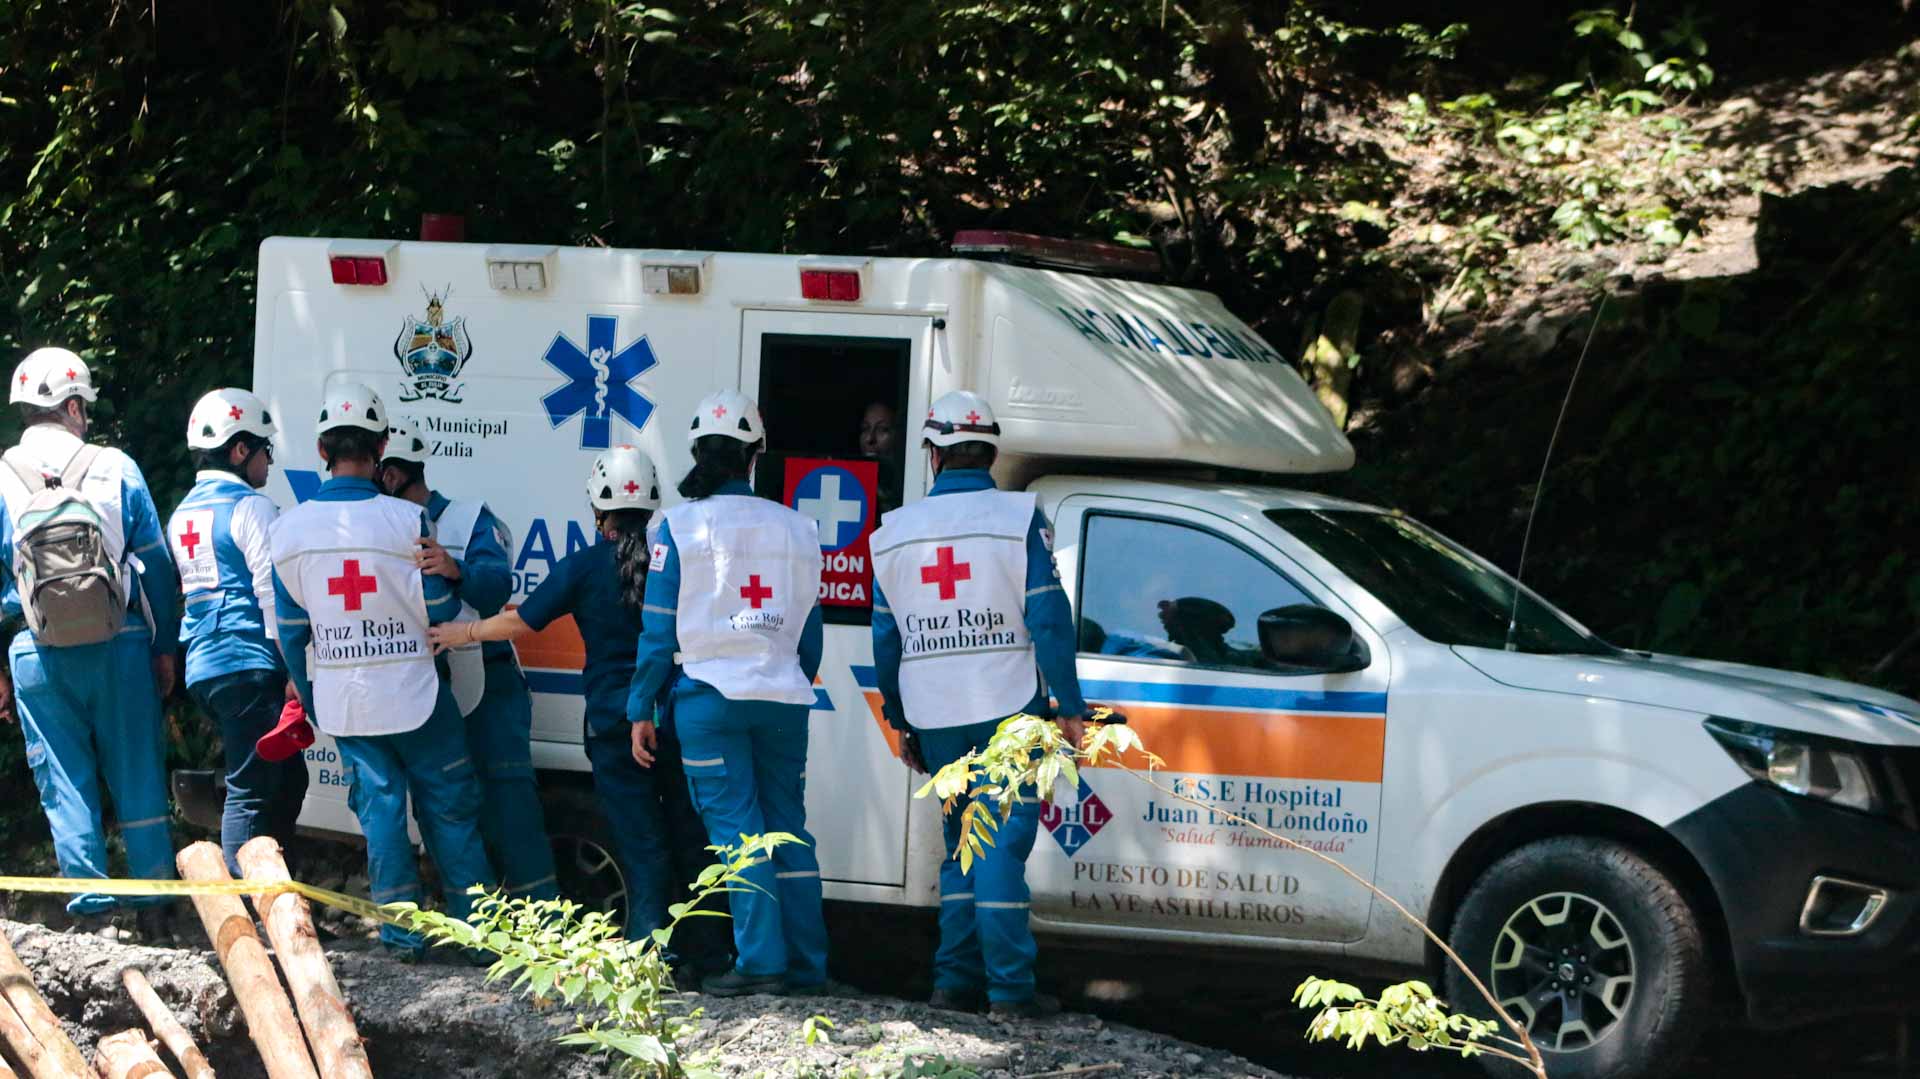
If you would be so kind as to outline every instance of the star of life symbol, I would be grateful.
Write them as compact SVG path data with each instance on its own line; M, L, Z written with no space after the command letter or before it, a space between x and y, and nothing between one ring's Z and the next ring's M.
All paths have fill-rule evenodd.
M794 488L795 499L793 509L816 522L822 552L832 553L849 546L858 540L868 519L870 508L865 489L850 471L829 466L816 469L802 477Z
M436 294L422 287L427 299L425 317L406 316L392 349L404 372L399 398L403 403L431 398L459 404L464 385L455 381L474 351L463 317L446 319L444 305L451 286Z
M1058 788L1054 798L1041 807L1040 824L1060 846L1070 859L1113 819L1111 812L1082 775L1073 796L1063 806Z
M659 364L645 335L621 349L616 349L617 317L596 315L588 317L587 343L585 350L563 333L557 333L542 358L569 381L541 398L552 428L557 428L575 416L583 416L579 446L584 449L607 449L611 444L612 415L619 414L636 432L643 429L655 407L653 401L630 386L631 381Z

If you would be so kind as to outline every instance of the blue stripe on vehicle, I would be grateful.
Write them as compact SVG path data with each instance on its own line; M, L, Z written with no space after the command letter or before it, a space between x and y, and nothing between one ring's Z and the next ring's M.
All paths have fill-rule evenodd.
M877 674L877 668L873 666L852 665L850 669L859 687L864 690L878 689Z
M1082 697L1096 701L1113 701L1261 709L1296 712L1331 712L1365 714L1384 714L1388 696L1384 693L1345 691L1316 692L1190 683L1156 683L1099 680L1081 680Z
M584 678L580 672L570 671L524 669L530 691L538 693L584 695Z

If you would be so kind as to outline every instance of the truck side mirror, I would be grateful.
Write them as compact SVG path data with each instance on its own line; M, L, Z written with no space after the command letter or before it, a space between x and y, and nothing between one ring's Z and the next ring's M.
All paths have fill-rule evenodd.
M1258 635L1263 656L1276 666L1314 672L1339 673L1363 669L1370 664L1370 653L1344 617L1323 607L1301 604L1267 610L1258 617Z

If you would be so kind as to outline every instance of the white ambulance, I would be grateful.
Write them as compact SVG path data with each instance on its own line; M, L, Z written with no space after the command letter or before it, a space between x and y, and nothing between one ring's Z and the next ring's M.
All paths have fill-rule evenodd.
M1100 251L1013 235L976 235L975 256L910 260L275 237L260 248L254 389L269 400L283 427L272 495L287 505L320 483L312 423L333 380L366 381L431 436L430 483L453 497L484 499L512 530L515 601L594 535L580 479L598 449L637 443L676 481L690 464L684 430L699 396L735 387L760 401L770 434L756 485L821 522L828 643L811 723L809 814L830 899L933 909L942 847L937 805L919 800L881 719L869 633L867 537L885 505L918 499L931 483L914 422L938 394L961 387L986 394L1004 428L1001 485L1038 493L1077 616L1086 697L1124 709L1177 787L1211 808L1168 800L1117 770L1095 770L1047 811L1029 868L1035 929L1054 935L1268 952L1291 969L1436 971L1436 956L1416 928L1328 867L1223 818L1244 813L1336 859L1430 920L1530 1028L1556 1077L1650 1075L1674 1064L1712 1004L1735 1001L1755 1017L1782 1016L1811 1001L1896 999L1920 971L1920 703L1871 688L1791 673L1614 649L1474 553L1391 510L1218 476L1328 472L1350 467L1353 451L1283 355L1207 293L1019 263L1082 264ZM586 786L578 633L559 624L519 648L536 704L534 753L571 890L616 899L620 884ZM306 827L352 834L336 753L324 739L312 749ZM900 447L877 460L859 455L857 429L874 402L899 416ZM1459 976L1444 976L1452 1000L1476 1007Z

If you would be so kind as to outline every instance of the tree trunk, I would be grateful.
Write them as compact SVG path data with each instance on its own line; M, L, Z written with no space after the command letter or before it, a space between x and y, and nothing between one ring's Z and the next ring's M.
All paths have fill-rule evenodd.
M188 1079L215 1079L215 1073L184 1027L156 993L142 971L137 968L129 968L122 972L123 983L140 1011L161 1041L180 1064Z
M302 1033L271 961L240 898L232 895L193 896L194 905L226 972L270 1079L317 1079ZM219 846L204 841L191 844L176 856L181 878L191 881L230 881Z
M104 1079L169 1079L171 1074L142 1033L135 1028L102 1038L98 1046L96 1061L99 1075Z
M66 1034L58 1019L44 1001L4 932L0 932L0 993L11 1006L12 1014L8 1017L19 1020L54 1071L43 1072L29 1064L29 1070L36 1079L43 1074L86 1076L92 1072L85 1056Z
M372 1079L371 1068L360 1035L315 932L310 906L305 897L294 893L279 894L263 906L255 901L271 940L321 1072L330 1079ZM255 881L291 881L279 843L266 835L249 841L239 850L237 858L248 880Z

